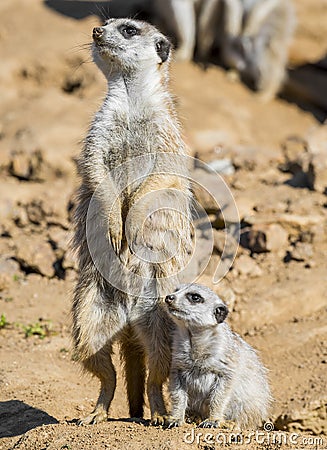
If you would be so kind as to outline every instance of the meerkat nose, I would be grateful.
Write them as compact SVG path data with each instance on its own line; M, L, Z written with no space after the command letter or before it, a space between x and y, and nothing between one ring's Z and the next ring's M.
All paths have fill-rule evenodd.
M94 39L98 39L101 38L104 33L104 28L102 27L95 27L93 30L93 37Z
M175 295L168 295L167 297L166 295L165 301L166 303L171 304L175 301L176 298Z

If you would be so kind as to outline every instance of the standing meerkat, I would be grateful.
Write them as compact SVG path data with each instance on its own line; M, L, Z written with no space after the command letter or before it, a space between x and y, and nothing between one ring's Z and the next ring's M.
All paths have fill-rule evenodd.
M131 417L143 417L145 361L149 362L147 388L153 424L162 424L166 411L162 395L162 385L169 373L171 332L173 324L160 302L172 289L172 283L176 282L177 272L183 269L191 251L190 212L190 192L184 156L185 149L168 86L168 69L170 57L170 43L156 28L144 22L127 19L110 19L104 25L93 29L93 59L108 81L108 93L101 108L95 115L78 162L78 168L82 182L79 190L76 210L74 247L78 253L79 275L72 306L73 338L77 357L85 369L98 377L101 383L100 393L95 409L89 416L80 420L80 424L96 423L106 419L116 386L116 374L111 357L113 342L120 342L125 368L130 413Z
M261 424L267 417L271 397L266 375L266 371L253 348L246 343L240 336L230 330L229 326L224 321L229 313L227 307L218 296L207 287L195 284L180 286L177 292L166 297L165 301L170 315L174 321L176 326L174 333L171 369L170 376L170 391L172 406L171 416L166 420L166 426L171 427L181 425L185 419L185 414L191 417L195 417L201 420L200 427L218 427L223 421L233 421L240 428L255 427Z
M222 60L227 67L237 70L244 79L255 89L261 92L264 99L273 98L279 91L285 78L285 70L288 58L288 50L294 28L294 11L290 0L205 0L199 21L198 46L199 55L203 59L207 59L216 40L220 48ZM212 22L216 16L216 25ZM220 25L216 26L218 20Z

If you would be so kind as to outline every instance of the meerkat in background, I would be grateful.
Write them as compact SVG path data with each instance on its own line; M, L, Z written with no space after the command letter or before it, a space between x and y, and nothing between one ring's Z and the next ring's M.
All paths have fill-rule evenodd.
M193 59L196 42L197 26L197 19L202 4L204 0L169 0L165 1L159 0L154 0L154 15L159 25L169 34L175 37L177 41L178 47L175 53L175 59L182 61L190 61Z
M293 7L289 0L205 0L199 21L198 46L199 54L202 59L207 59L216 40L221 52L222 61L227 67L237 70L244 79L256 90L261 92L263 98L268 99L273 98L281 88L285 77L285 70L288 58L288 50L294 27L295 19ZM223 25L216 26L213 22L213 14Z
M169 375L172 322L159 300L171 292L174 276L186 263L192 247L190 225L190 192L185 161L182 157L185 150L168 85L170 50L170 43L155 27L140 21L125 19L112 19L93 30L93 59L108 80L108 93L100 110L96 113L78 163L78 168L82 181L78 194L75 222L76 231L74 240L79 262L79 275L72 307L74 345L77 357L87 371L98 377L101 383L100 394L94 411L87 417L81 420L80 424L96 423L105 420L116 388L116 373L111 359L112 343L119 341L125 365L127 390L131 417L143 417L145 370L145 358L148 363L148 375L147 388L153 424L162 424L166 411L162 395L162 384Z
M217 427L225 421L233 421L239 429L259 426L266 419L271 401L270 391L267 380L266 371L253 348L246 343L240 336L230 330L229 326L224 321L229 313L227 307L218 296L207 287L195 284L180 286L177 292L166 297L165 301L170 315L175 323L170 380L170 393L172 405L171 415L166 422L167 427L179 426L185 421L185 415L201 420L199 427Z

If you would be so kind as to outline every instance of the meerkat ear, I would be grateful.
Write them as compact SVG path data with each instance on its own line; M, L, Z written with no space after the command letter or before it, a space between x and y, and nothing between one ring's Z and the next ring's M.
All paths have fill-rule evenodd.
M226 318L228 314L228 309L226 305L221 305L215 308L214 313L217 323L222 323Z
M171 43L165 38L160 38L160 39L156 41L155 45L156 51L161 60L162 63L166 61L168 59L171 47Z

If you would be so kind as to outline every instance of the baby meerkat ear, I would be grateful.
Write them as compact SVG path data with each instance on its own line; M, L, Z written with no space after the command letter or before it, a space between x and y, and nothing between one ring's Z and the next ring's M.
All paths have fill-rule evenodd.
M214 313L216 320L218 324L223 322L226 318L229 312L227 306L225 305L221 305L217 307L216 307L214 311Z
M166 61L168 59L171 47L171 43L168 40L168 39L162 37L157 40L155 44L156 51L161 60L162 63Z

